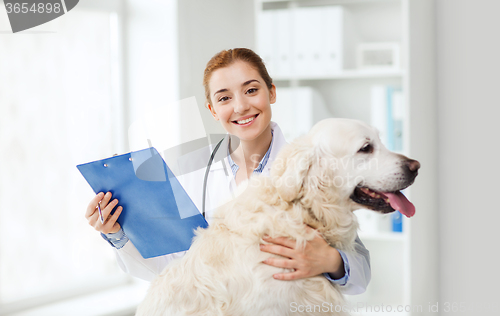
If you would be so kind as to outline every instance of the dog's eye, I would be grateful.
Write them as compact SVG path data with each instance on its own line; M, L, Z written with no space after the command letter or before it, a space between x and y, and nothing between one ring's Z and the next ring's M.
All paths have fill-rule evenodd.
M373 151L373 146L369 143L364 144L363 147L357 152L366 153L372 153Z

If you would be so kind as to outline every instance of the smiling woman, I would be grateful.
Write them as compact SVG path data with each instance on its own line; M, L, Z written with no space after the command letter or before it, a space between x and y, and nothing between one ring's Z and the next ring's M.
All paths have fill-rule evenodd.
M269 90L263 79L256 69L244 61L237 61L231 65L214 71L210 78L209 91L216 91L211 97L210 101L207 105L216 121L220 121L224 129L230 134L239 138L241 146L230 148L233 161L240 167L236 175L236 183L238 184L243 180L248 179L269 147L272 139L271 126L271 105L276 101L276 88L272 82ZM254 155L248 155L246 160L244 151L257 153Z

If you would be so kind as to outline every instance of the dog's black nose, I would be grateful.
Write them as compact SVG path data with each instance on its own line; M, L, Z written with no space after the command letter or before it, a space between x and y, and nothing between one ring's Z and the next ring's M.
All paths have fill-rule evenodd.
M405 162L405 163L408 168L411 172L417 172L420 167L420 163L419 162L415 160L410 159Z

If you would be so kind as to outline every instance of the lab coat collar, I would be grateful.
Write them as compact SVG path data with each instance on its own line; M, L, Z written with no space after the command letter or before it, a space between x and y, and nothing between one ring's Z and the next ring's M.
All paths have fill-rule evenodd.
M272 164L277 155L282 147L287 144L287 143L281 130L277 123L271 121L271 128L273 131L273 146L267 163L262 173L264 175L269 175ZM225 166L227 172L231 173L231 168L229 162L227 158L227 150L229 142L230 134L227 134L224 138L214 158L217 162L212 165L210 170L213 171L224 169Z

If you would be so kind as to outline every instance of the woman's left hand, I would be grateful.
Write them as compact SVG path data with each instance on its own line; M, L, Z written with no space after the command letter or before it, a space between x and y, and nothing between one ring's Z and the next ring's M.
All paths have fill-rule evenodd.
M269 258L263 261L263 263L279 268L294 269L295 271L291 272L274 274L273 277L280 280L292 280L311 277L325 273L331 273L334 279L338 279L343 277L345 273L343 260L339 252L334 248L328 245L326 241L317 233L313 240L308 241L303 249L296 249L296 241L289 238L283 237L272 238L264 236L263 240L271 244L261 244L260 249L262 251L282 256L283 258ZM313 229L307 226L308 231Z

